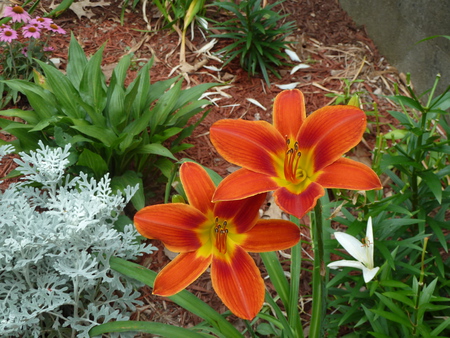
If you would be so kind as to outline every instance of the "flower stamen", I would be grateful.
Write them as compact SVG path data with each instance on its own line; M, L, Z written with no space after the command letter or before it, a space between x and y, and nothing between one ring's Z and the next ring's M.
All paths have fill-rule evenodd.
M221 225L219 222L218 216L217 218L216 216L215 221L216 224L214 229L215 235L216 246L219 252L223 254L227 253L227 246L226 244L228 231L227 227L227 223L226 219Z
M294 143L293 147L290 147L291 140L286 137L286 144L288 149L286 152L284 163L284 174L286 179L291 182L296 184L301 182L304 178L304 171L299 168L299 162L301 157L301 153L302 152L298 151L299 147L298 142Z

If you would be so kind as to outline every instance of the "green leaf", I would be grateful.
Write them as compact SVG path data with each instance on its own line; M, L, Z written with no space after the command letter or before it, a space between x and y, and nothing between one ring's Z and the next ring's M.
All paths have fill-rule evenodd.
M71 37L68 54L68 63L66 69L67 78L71 81L75 88L78 90L83 74L84 68L88 62L86 55L74 36L73 32L71 32Z
M106 104L106 87L105 78L101 68L102 55L105 45L104 43L101 48L91 57L84 69L79 89L80 96L83 102L93 108L93 112L90 115L94 125L101 125L104 120L102 114Z
M110 129L106 129L99 126L89 125L85 125L81 126L74 126L70 127L76 130L85 135L89 136L102 142L105 146L110 147L117 138L117 136Z
M230 323L223 317L208 305L196 297L191 293L185 290L167 298L205 320L212 326L217 329L226 337L243 337L243 335ZM149 270L142 266L116 257L111 257L110 262L111 268L125 275L138 280L152 287L157 274L153 271Z
M38 123L39 122L39 118L36 113L35 111L27 111L19 109L10 109L6 110L2 110L0 114L3 116L13 117L17 117L24 120L30 125L34 125Z
M443 203L442 202L442 192L443 188L441 182L437 176L436 174L431 171L423 171L418 173L421 178L423 178L423 181L428 187L435 197L439 204Z
M169 338L201 338L207 336L213 337L210 335L200 334L187 329L162 323L143 321L117 321L103 324L94 327L89 331L89 335L92 337L111 332L123 332L134 331L152 334Z
M97 177L100 177L104 175L108 170L108 165L105 161L99 154L95 153L88 149L84 149L80 155L79 156L77 163L77 165L85 166L91 168Z
M68 116L74 118L85 118L85 112L81 109L77 103L81 100L78 92L71 82L60 71L53 67L48 65L42 61L36 60L44 71L46 76L47 82L59 105L62 111Z
M152 144L147 144L142 146L137 149L138 154L151 154L158 155L170 158L176 161L177 159L167 148L162 145L158 143L150 143Z

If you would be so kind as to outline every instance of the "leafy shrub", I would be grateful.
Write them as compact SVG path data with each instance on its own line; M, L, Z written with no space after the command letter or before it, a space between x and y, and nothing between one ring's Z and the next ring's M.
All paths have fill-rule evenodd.
M88 330L99 323L115 320L127 320L137 301L138 293L133 282L110 269L109 260L112 256L133 259L142 252L150 252L156 248L142 245L137 239L137 233L130 220L121 215L122 210L137 188L126 187L124 197L112 193L108 175L97 181L82 173L77 177L71 178L64 173L69 161L69 144L64 148L51 149L40 142L40 149L29 154L21 153L22 161L17 160L19 172L27 176L19 183L10 185L0 196L0 333L9 336L36 337L48 336L71 337L76 333L78 337L88 337ZM0 157L13 150L11 146L0 146ZM124 224L123 232L114 229L118 223Z
M127 88L124 83L127 71L131 64L131 56L125 55L117 65L108 84L101 69L103 47L88 60L76 40L72 35L69 51L69 62L65 74L42 62L38 61L45 74L36 76L35 83L19 80L4 81L8 86L25 94L34 111L15 109L2 111L2 115L20 117L25 123L0 119L0 127L18 138L13 143L17 149L26 151L35 149L39 140L49 145L62 147L71 143L76 169L92 175L98 179L109 171L113 179L113 185L122 189L129 184L140 184L140 188L132 201L137 209L144 207L143 177L154 180L158 173L158 167L166 176L171 172L172 163L169 159L176 160L173 154L191 146L181 143L202 119L195 124L188 125L189 119L202 111L205 118L204 106L210 101L200 99L201 95L215 84L202 84L185 90L181 89L182 80L175 78L150 84L149 72L152 62L147 63L139 72L136 78Z
M253 76L259 70L262 74L267 84L270 84L268 74L268 70L278 77L280 77L275 67L283 65L283 59L287 56L283 51L289 42L284 39L293 32L295 26L293 22L288 22L280 25L280 22L288 15L282 15L272 10L276 6L284 1L278 1L261 8L261 0L245 0L237 3L229 1L220 1L213 4L221 9L229 11L233 17L229 20L219 24L215 29L227 31L223 34L212 34L211 37L224 38L228 38L234 40L234 42L220 50L218 54L225 52L225 65L234 59L239 56L241 66Z

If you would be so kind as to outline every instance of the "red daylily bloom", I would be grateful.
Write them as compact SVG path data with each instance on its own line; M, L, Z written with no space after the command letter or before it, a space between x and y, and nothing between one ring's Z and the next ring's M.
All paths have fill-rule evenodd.
M286 249L295 245L300 239L299 228L294 223L282 220L259 220L259 209L264 201L266 194L259 194L242 200L213 203L211 201L216 187L204 169L198 164L186 162L180 167L180 177L190 205L181 203L148 206L137 212L134 218L136 228L144 237L161 240L168 249L180 254L159 273L155 280L153 293L162 296L170 296L184 289L195 280L211 265L211 275L213 287L226 306L237 316L250 320L256 316L263 304L265 290L263 280L255 263L247 252L263 252Z
M273 190L276 203L286 212L300 218L314 207L318 199L325 194L324 188L333 188L357 190L382 189L381 182L373 170L361 163L341 156L359 143L366 127L366 117L363 111L353 106L328 106L318 110L306 117L303 93L297 89L282 91L275 99L273 111L273 125L264 121L221 120L213 124L210 130L211 141L220 154L228 161L243 167L225 178L218 187L214 196L214 201L236 200Z

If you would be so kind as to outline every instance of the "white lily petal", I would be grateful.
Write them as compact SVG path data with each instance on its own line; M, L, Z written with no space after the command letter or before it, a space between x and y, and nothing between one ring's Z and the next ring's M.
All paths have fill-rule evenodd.
M297 70L302 69L310 68L310 66L305 64L300 64L294 67L293 68L290 73L291 75L294 74Z
M369 257L368 267L373 267L374 263L373 264L374 248L374 241L373 232L372 219L373 218L369 217L367 225L366 236L368 243L367 242L368 246L367 248Z
M329 268L336 269L342 267L350 267L360 269L362 270L367 268L359 261L345 260L338 260L340 261L335 261L330 263L327 265Z
M280 85L276 84L277 87L283 90L293 89L297 87L298 84L300 84L300 82L295 82L293 83Z
M363 277L365 282L367 283L373 279L377 273L379 269L379 267L377 267L370 269L365 267L362 269L363 273Z
M286 54L289 56L291 60L297 62L301 62L301 61L297 54L293 51L289 49L285 49Z
M345 250L353 257L360 262L366 264L366 265L371 262L368 256L368 252L367 247L354 237L343 232L335 232L335 237Z

